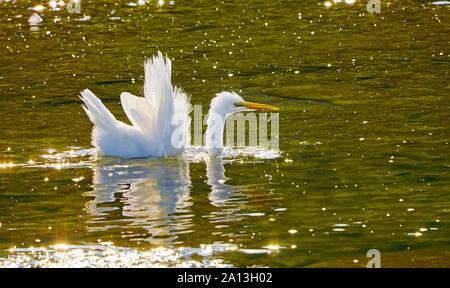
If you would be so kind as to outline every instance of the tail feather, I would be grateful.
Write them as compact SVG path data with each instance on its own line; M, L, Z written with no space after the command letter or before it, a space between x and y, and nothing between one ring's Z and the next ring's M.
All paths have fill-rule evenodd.
M104 129L102 130L107 130L114 125L117 121L110 111L104 106L100 99L95 96L89 89L84 89L80 94L80 98L84 103L83 108L91 121L95 126Z
M144 92L145 97L155 109L158 114L157 118L165 117L164 114L168 112L167 108L173 107L173 94L171 82L171 60L168 58L163 56L161 52L158 51L158 55L149 60L145 61L144 66L145 71Z

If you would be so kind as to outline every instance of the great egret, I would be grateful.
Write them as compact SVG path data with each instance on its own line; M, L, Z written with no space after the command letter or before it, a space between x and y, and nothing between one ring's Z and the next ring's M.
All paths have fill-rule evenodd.
M171 85L171 60L158 51L158 55L144 62L145 75L144 86L144 98L135 96L127 92L123 92L120 97L122 106L132 125L128 125L116 119L97 97L88 88L81 92L80 98L84 103L83 108L94 125L92 136L92 143L96 149L104 155L115 156L123 158L160 157L181 154L190 142L190 126L191 118L189 114L192 110L189 98L182 89ZM221 152L223 147L223 133L225 120L229 115L239 112L256 110L278 110L275 106L246 102L236 93L221 92L212 100L209 112L208 125L206 133L206 146L210 154L217 154Z

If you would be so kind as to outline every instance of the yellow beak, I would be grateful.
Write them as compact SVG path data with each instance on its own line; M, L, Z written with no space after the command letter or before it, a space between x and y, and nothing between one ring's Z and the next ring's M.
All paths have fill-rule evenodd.
M260 110L269 110L274 111L279 110L279 108L271 105L262 104L258 103L248 102L243 101L245 102L240 102L235 104L235 106L243 106L249 109Z

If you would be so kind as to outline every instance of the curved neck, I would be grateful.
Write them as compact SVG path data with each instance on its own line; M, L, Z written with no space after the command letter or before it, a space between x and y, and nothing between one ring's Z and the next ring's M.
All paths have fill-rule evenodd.
M208 115L206 135L205 136L205 144L209 154L213 155L220 154L223 149L223 137L225 121L227 116L225 113L216 110L214 106L210 108Z

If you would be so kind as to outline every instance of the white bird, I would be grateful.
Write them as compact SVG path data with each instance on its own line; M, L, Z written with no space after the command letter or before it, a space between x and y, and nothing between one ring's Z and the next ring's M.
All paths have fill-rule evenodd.
M171 60L158 52L158 56L144 62L145 75L144 86L144 98L135 96L127 92L123 92L120 97L122 106L132 126L117 120L96 96L88 88L81 92L80 98L84 103L83 108L94 125L92 136L92 143L97 150L103 154L122 158L163 157L181 154L190 142L190 126L191 118L189 114L192 110L189 97L184 93L182 89L171 85ZM206 145L210 154L217 154L221 152L223 147L223 138L224 122L229 115L243 111L251 111L255 109L272 110L279 110L275 106L246 102L236 93L221 92L212 100L207 124Z
M157 157L180 154L190 141L190 119L189 114L192 108L188 97L181 88L173 87L171 83L171 62L169 58L164 59L163 55L158 51L158 56L154 56L152 60L144 61L145 76L144 85L144 98L135 96L127 92L123 92L120 96L122 106L132 125L128 125L116 119L97 97L88 89L81 92L81 100L85 103L83 107L94 126L92 136L92 143L101 154L126 158ZM173 142L171 138L175 131L179 137L176 145L169 145Z

